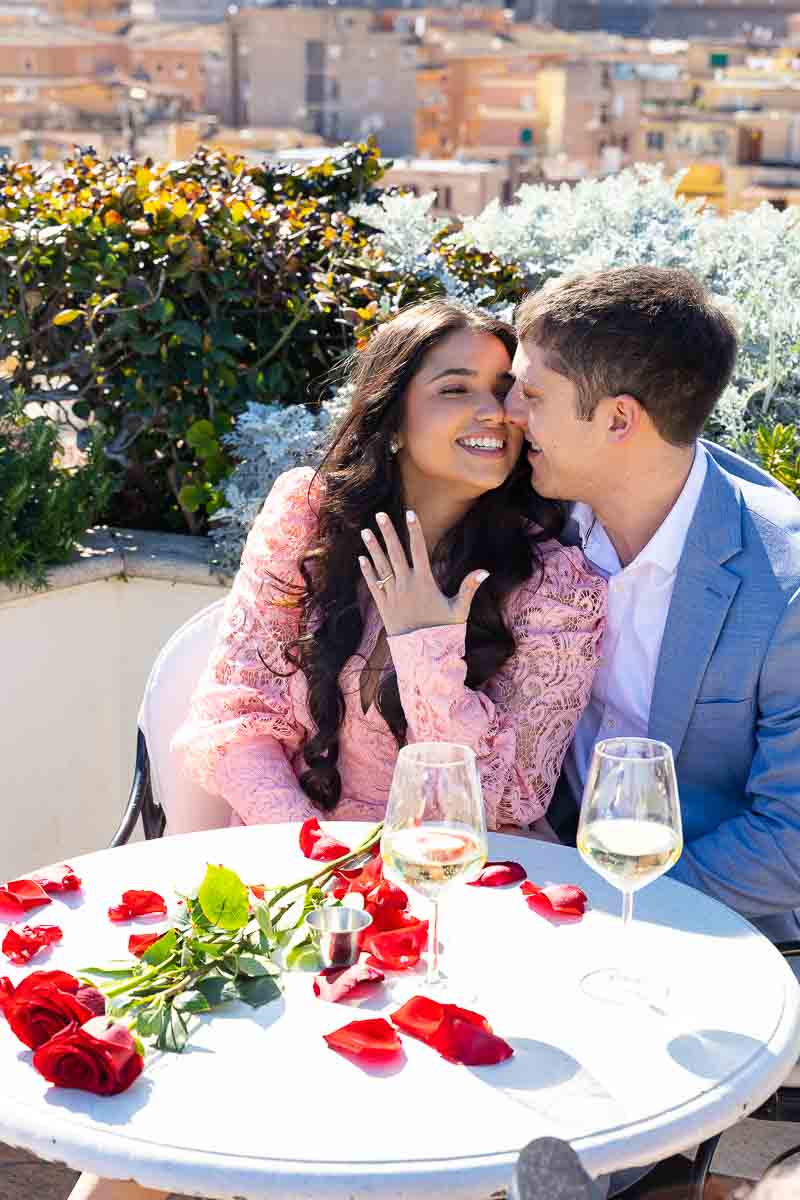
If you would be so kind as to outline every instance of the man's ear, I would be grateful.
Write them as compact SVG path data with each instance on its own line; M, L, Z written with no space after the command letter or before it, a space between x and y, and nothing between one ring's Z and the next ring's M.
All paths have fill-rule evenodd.
M628 394L622 394L608 399L608 432L612 441L619 443L627 439L638 430L644 415L644 410L636 398Z

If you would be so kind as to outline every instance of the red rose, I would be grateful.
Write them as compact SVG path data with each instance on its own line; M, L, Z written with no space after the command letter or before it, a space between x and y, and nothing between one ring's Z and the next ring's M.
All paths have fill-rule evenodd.
M143 1071L143 1058L129 1030L105 1017L93 1017L81 1026L73 1022L36 1050L33 1057L33 1065L45 1079L57 1086L82 1090L104 1096L115 1095L126 1090Z
M4 1004L6 1018L13 1032L29 1048L36 1049L71 1023L81 1024L95 1015L91 1008L78 999L76 994L81 986L77 979L63 971L34 971L24 978L11 996Z

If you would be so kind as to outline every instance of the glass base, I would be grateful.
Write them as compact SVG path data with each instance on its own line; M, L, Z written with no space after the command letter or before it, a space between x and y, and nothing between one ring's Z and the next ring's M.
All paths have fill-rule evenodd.
M601 1002L632 1006L638 1005L650 1008L661 1014L667 1013L666 1007L669 994L669 986L660 979L632 974L620 968L605 968L593 971L584 976L580 982L581 990L588 996Z

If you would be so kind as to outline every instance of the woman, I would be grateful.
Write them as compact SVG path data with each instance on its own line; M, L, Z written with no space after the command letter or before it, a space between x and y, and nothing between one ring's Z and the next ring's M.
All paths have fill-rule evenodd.
M404 742L440 740L469 744L477 752L489 829L541 830L568 742L588 700L605 620L605 583L591 572L580 551L555 542L564 517L559 506L533 493L521 432L506 422L503 404L516 342L511 327L438 300L408 309L380 328L353 364L353 404L319 470L293 469L278 479L250 533L211 660L174 743L186 771L206 789L228 801L232 824L301 820L310 816L375 821L383 816L398 750ZM71 1200L141 1200L161 1194L83 1176Z
M211 663L175 742L187 770L205 789L226 799L234 823L300 820L312 815L376 821L382 819L398 749L406 741L443 740L470 744L478 754L489 827L525 828L545 814L574 725L588 699L604 618L605 584L590 571L580 551L562 548L552 538L561 528L562 509L532 492L521 432L506 423L503 405L515 343L512 330L499 321L436 300L410 308L379 329L353 366L353 405L318 472L292 470L277 480L248 540Z

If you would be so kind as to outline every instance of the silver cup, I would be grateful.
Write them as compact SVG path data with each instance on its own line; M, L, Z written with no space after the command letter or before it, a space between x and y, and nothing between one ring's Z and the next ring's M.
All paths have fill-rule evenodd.
M359 936L372 922L372 916L363 910L342 906L318 908L307 915L306 921L324 968L344 967L352 965L359 959Z

